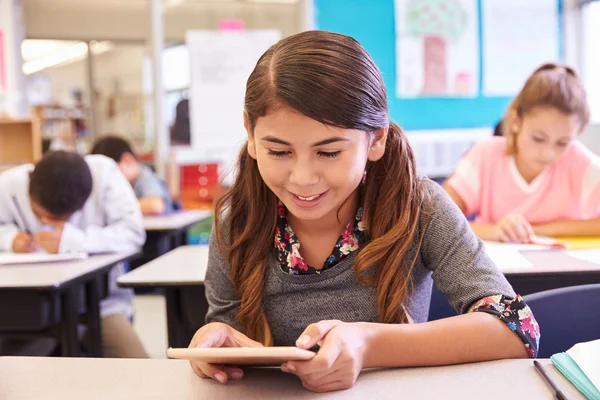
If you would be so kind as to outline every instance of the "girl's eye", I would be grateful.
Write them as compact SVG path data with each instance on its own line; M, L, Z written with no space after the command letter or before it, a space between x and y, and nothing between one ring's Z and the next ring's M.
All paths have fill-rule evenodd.
M559 142L558 144L557 142L557 146L560 148L564 148L568 146L568 143Z
M542 143L544 140L540 138L536 137L533 137L534 142L538 143Z
M318 153L320 156L333 159L338 157L341 153L341 151L329 152L324 152L322 151Z
M284 157L289 154L289 151L277 151L269 149L268 152L269 155L277 158L281 158Z

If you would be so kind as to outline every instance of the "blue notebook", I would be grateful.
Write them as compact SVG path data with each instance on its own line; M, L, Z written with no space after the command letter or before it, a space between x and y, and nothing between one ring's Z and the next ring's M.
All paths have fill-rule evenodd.
M589 400L600 400L600 390L592 380L598 381L598 365L600 365L600 357L596 355L594 350L600 345L600 340L587 343L581 343L575 346L567 352L559 353L552 356L551 359L555 367ZM579 358L581 366L574 360ZM568 353L574 355L572 357Z

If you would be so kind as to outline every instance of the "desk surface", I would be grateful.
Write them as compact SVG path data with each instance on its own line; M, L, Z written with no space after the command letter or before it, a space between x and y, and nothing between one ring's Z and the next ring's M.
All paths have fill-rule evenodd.
M120 286L130 287L143 286L156 286L161 287L195 285L203 284L208 260L208 246L182 246L146 264L123 276L119 280ZM509 276L524 276L529 275L591 273L600 275L600 265L569 256L567 251L561 250L538 250L534 251L524 251L520 252L534 265L529 268L503 268L502 272Z
M205 276L208 259L208 246L204 245L192 245L179 247L124 275L118 279L119 286L126 287L144 287L153 286L164 287L175 286L198 285L203 284Z
M168 215L154 216L145 216L143 220L144 227L146 231L166 231L182 229L190 226L196 223L212 216L214 212L207 210L188 210L186 211L177 212Z
M552 392L535 369L531 360L506 360L457 366L364 371L352 389L320 395L309 392L303 388L296 377L276 370L247 369L245 379L222 385L214 381L199 378L192 371L187 361L177 360L157 360L70 358L32 358L0 357L0 374L2 381L0 388L0 398L13 400L36 399L54 400L137 399L243 399L370 399L478 399L487 398L510 399L552 399ZM550 360L542 360L548 372L570 400L585 399L551 364Z
M83 260L76 260L57 263L43 263L0 266L0 289L55 289L74 280L95 272L99 269L109 266L130 258L139 252L132 251L125 253L117 253L111 254L93 255Z
M585 273L591 273L600 274L600 264L594 263L569 256L569 251L557 249L559 250L548 250L520 251L520 253L534 265L529 268L503 268L501 269L504 274L513 276L518 275L562 274Z

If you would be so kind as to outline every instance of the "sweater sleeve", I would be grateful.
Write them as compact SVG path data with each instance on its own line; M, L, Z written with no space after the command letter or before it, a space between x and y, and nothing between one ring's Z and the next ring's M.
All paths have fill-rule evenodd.
M209 307L206 317L206 323L217 322L221 322L226 324L243 333L241 325L237 319L237 315L241 302L241 296L235 288L231 276L231 268L218 246L215 229L211 233L209 244L209 256L205 281L205 287L207 300Z
M538 326L529 308L521 297L516 295L511 286L486 253L484 245L471 230L467 221L458 208L445 192L437 184L428 182L431 196L431 206L428 223L423 240L421 255L427 268L433 271L433 278L438 288L445 296L450 304L458 313L485 312L495 316L499 319L520 338L530 356L536 356L540 335Z

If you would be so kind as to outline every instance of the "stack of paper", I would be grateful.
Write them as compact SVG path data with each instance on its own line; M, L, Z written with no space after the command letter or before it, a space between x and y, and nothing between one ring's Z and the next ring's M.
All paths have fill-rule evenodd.
M569 251L569 256L582 260L590 262L597 264L600 264L600 249L593 249L591 250L583 250Z
M572 382L574 386L590 400L600 400L600 340L596 340L590 342L578 343L566 352L553 355L551 359L556 368L568 379Z
M487 255L491 258L495 265L501 270L523 268L530 268L533 266L531 262L518 252L523 249L523 246L534 246L532 245L526 245L510 244L491 242L484 242Z

